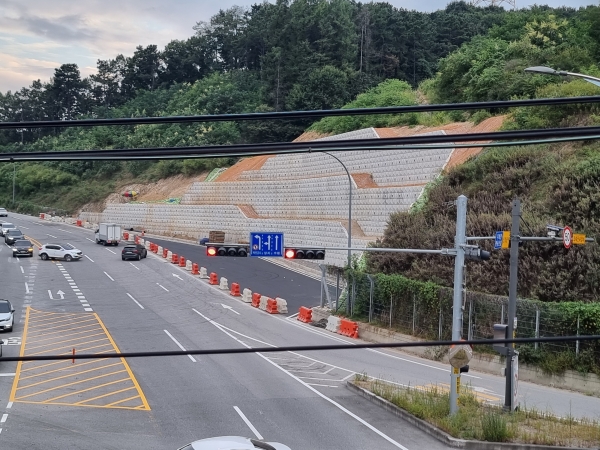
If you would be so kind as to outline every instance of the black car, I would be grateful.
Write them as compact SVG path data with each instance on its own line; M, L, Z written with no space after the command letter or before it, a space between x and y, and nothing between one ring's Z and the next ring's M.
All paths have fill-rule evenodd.
M13 245L17 240L23 240L24 236L20 230L16 229L9 229L4 233L5 239L5 243L9 245Z
M16 240L13 246L12 253L13 251L13 257L24 256L28 256L33 257L33 247L32 243L28 240L20 239L21 240Z
M144 245L140 244L126 244L122 251L122 260L133 259L140 260L147 257L147 250Z

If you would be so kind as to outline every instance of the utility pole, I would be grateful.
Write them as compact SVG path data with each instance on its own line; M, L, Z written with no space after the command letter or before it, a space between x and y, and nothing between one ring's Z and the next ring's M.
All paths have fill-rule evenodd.
M12 199L13 207L14 209L15 199L15 187L16 169L16 164L13 160L13 194Z
M454 279L453 302L452 337L453 342L461 339L462 321L462 305L463 287L464 265L465 260L466 230L467 196L460 195L455 203L457 207L456 232L455 239L455 264ZM452 366L451 371L450 396L450 413L455 414L458 410L458 385L459 369Z
M510 267L509 290L508 316L507 327L507 338L513 338L515 334L516 309L517 295L518 271L519 243L521 239L520 232L521 208L521 203L519 199L515 198L512 204L512 220L510 240ZM505 376L506 380L504 408L512 412L515 408L513 392L513 359L515 355L514 343L509 345L506 357L506 367Z

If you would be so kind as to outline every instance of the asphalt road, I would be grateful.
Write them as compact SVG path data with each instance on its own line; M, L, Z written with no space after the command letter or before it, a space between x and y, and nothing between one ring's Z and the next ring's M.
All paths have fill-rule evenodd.
M241 290L248 288L253 292L257 292L272 298L281 297L287 300L289 314L297 313L300 306L311 307L320 305L320 281L273 264L260 258L248 257L244 258L238 257L211 257L206 255L206 247L188 243L175 242L151 237L149 240L189 260L207 268L207 273L216 272L219 278L224 277L228 279L229 285L233 282L239 283Z
M409 386L443 385L449 382L448 366L389 350L342 350L338 351L285 352L245 355L188 356L118 360L98 360L40 364L0 362L0 448L23 449L37 448L146 449L177 448L192 440L219 435L259 436L289 445L293 449L444 449L444 445L345 389L345 382L359 372ZM120 247L103 247L95 244L90 230L45 222L26 216L11 215L10 219L24 229L24 233L42 242L69 242L84 251L84 260L70 263L12 258L7 246L0 247L0 297L9 298L17 309L14 331L0 334L8 345L4 346L4 355L37 354L111 352L246 347L360 342L300 323L290 317L270 315L249 306L151 253L144 261L121 262ZM597 417L600 413L600 399L527 383L520 383L519 401L544 411L550 410L559 415ZM471 384L483 400L495 403L503 401L504 378L471 372L463 376L463 384ZM268 270L277 270L274 283L302 279L264 261L247 258L242 264L268 264ZM245 272L238 258L219 258L220 271ZM260 288L267 294L290 298L284 288L263 279ZM229 280L243 282L230 275Z

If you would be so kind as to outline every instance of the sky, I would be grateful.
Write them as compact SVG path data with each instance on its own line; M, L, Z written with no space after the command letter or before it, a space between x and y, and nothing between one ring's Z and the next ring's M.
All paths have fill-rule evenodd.
M30 85L33 80L49 81L58 66L68 63L76 63L84 77L95 72L97 59L111 59L120 53L130 57L138 45L146 46L154 43L161 49L171 40L188 38L194 34L193 27L197 22L207 21L220 9L227 9L235 5L247 7L263 0L148 0L0 0L0 92L15 91ZM448 0L386 0L395 7L428 12L445 8ZM599 0L516 0L518 9L538 3L558 6L579 7L598 3Z

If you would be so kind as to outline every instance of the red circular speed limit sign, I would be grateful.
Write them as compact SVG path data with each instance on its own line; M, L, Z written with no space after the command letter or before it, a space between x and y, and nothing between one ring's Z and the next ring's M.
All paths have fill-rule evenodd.
M571 247L573 238L573 234L571 228L567 226L565 226L563 230L563 243L565 248L568 249Z

